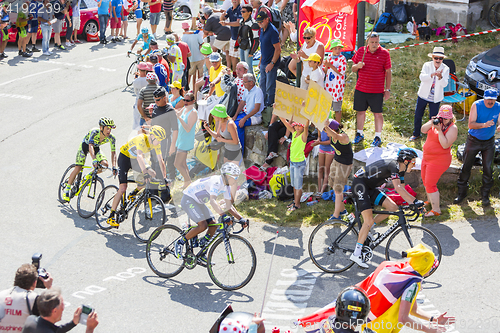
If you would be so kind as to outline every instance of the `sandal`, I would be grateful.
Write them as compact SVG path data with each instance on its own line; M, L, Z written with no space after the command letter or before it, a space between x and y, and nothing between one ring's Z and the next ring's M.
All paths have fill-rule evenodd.
M424 201L424 205L429 205L430 203L430 201Z
M287 209L288 212L292 212L300 208L298 207L293 203L292 206Z
M294 201L292 201L287 205L287 209L292 207L294 205Z
M439 213L433 210L432 210L423 216L428 217L440 216L442 214L440 213Z

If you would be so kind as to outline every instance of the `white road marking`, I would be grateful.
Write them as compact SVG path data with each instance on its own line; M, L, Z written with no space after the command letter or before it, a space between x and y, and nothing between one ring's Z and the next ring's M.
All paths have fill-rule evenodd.
M6 82L0 83L0 86L6 85L13 82L26 79L27 78L33 77L39 75L40 75L54 71L60 70L60 68L55 68L57 69L53 69L37 73L32 74L22 77L11 80Z
M30 96L29 96L14 94L0 93L0 97L16 98L19 99L31 100L34 97Z
M122 56L126 56L125 54L121 53L119 54L98 58L93 59L89 60L88 61L88 62L92 62L106 59Z

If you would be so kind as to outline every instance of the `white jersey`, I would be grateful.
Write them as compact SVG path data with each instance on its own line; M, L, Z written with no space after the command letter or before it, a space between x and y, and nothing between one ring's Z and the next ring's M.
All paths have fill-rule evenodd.
M231 196L230 187L223 184L222 176L216 175L197 180L188 186L183 192L183 194L188 196L196 201L197 203L204 204L208 203L210 200L210 196L219 196L220 194L224 194L224 199L230 200Z
M0 323L0 332L21 332L27 317L30 315L30 311L33 307L37 294L31 291L26 290L16 286L0 292L0 302L5 309L5 316ZM28 302L29 304L29 310L28 307Z

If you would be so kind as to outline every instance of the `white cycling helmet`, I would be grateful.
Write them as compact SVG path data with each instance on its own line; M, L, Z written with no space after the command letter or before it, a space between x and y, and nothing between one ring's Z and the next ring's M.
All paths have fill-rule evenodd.
M238 166L231 162L226 162L228 163L223 164L221 168L221 174L223 175L227 175L231 176L235 179L239 179L238 178L241 173L241 171Z

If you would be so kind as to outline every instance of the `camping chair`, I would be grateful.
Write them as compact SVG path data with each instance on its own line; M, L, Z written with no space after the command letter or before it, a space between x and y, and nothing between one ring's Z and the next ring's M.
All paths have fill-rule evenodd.
M465 90L469 88L467 84L459 82L457 77L455 74L456 67L452 59L444 59L444 63L450 68L450 76L448 81L448 85L444 88L444 97L442 103L452 104L457 103L462 103L463 117L457 121L464 121L466 116L465 103L466 99L465 94ZM463 89L460 94L458 91L457 86Z

